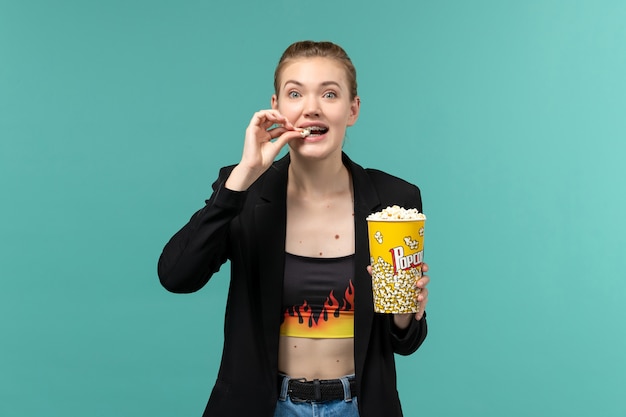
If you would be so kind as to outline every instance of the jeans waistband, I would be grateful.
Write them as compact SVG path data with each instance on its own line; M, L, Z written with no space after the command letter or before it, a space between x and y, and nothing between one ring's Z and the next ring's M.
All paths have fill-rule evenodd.
M341 399L348 402L354 397L356 397L357 391L356 380L354 375L348 375L337 379L323 380L316 379L311 381L300 379L295 379L285 375L279 375L278 381L279 395L279 400L285 401L288 395L293 401L317 402L321 402Z

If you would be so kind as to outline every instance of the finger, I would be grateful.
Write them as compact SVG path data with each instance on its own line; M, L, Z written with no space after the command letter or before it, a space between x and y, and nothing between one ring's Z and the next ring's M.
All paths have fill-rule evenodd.
M419 321L420 320L422 319L428 303L428 291L426 288L422 288L424 289L421 289L419 294L417 297L417 301L419 304L419 310L415 315L415 319Z
M293 126L286 117L276 110L262 110L255 113L251 122L251 125L254 125L262 127L266 129L270 127L274 124L282 124L285 128L289 130L293 130Z
M282 126L279 126L268 130L267 131L270 136L271 139L274 139L280 136L289 130Z
M424 275L417 281L416 286L419 288L424 288L429 284L430 280L429 276L425 275Z
M369 274L372 275L372 266L370 265L368 265L367 268L366 268Z
M276 138L276 141L274 141L275 147L276 145L279 149L292 140L296 138L300 137L300 132L288 130Z
M419 309L420 311L415 314L415 316L416 320L420 320L423 318L426 308L427 300L422 303L420 303L420 307Z
M276 114L272 114L268 111L263 110L255 113L250 121L248 128L252 129L255 128L259 128L266 129L273 125L273 124L278 123Z
M429 268L428 264L424 263L422 263L422 271L423 273L428 272Z

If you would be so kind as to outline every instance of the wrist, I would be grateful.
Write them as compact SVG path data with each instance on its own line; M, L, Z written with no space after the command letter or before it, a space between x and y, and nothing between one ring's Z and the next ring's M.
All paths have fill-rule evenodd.
M411 322L414 318L414 314L394 314L393 316L393 320L394 324L397 328L402 330L406 329L410 326Z
M225 183L225 187L230 190L235 191L245 191L259 178L262 173L257 170L251 169L246 167L239 164L232 171Z

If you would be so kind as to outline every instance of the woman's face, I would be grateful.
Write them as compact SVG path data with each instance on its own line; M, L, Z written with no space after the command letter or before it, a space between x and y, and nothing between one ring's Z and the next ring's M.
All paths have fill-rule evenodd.
M279 76L279 90L278 95L272 95L272 108L277 110L282 114L297 128L311 128L311 134L305 138L292 140L289 147L305 156L319 158L323 158L337 152L341 153L341 148L347 127L353 125L358 117L361 100L357 97L350 99L350 88L344 66L340 62L329 58L316 57L296 59L286 65Z

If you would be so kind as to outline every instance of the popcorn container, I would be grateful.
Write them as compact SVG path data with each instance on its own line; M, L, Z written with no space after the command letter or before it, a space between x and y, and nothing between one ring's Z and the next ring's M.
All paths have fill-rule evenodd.
M368 217L368 228L370 255L370 261L372 268L372 283L374 307L375 312L396 314L405 313L416 313L420 308L416 298L421 290L415 286L422 275L423 251L425 216L419 214L422 219L405 219L393 218L383 219Z

